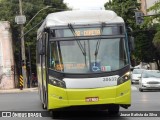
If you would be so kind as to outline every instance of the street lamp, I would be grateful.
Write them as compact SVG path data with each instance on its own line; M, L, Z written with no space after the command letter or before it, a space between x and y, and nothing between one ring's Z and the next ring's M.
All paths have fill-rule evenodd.
M28 86L31 86L32 73L31 68L31 58L30 49L30 45L28 46L29 58L29 67L30 67L29 71L30 69L29 73L29 77L30 85ZM22 28L25 29L33 20L40 12L53 6L47 6L43 8L38 11L29 21L25 26L25 27ZM21 38L23 38L25 34L26 35L29 31L30 33L30 30L28 31L27 32L22 34ZM32 30L34 27L31 29Z
M22 7L22 0L19 0L19 7L20 15L15 17L15 22L16 20L17 24L20 24L21 32L20 38L21 40L21 57L22 55L21 60L22 74L20 75L20 79L23 81L20 83L20 87L22 90L23 86L25 89L27 86L27 76L26 71L27 73L26 68L26 61L25 50L24 35L24 29L26 27L27 27L34 18L42 11L52 6L47 6L38 11L26 25L26 26L24 27L25 21L26 23L26 18L24 14L23 16Z
M36 13L32 18L25 26L24 28L26 28L32 21L40 12L44 10L50 8L48 7L53 7L51 6L47 6L43 8Z

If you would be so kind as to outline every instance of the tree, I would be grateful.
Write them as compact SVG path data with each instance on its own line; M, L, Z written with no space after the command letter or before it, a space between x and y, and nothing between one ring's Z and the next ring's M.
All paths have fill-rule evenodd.
M26 17L26 24L24 24L24 26L31 20L36 13L48 5L53 7L51 7L42 11L34 18L32 22L25 27L24 30L25 33L28 32L24 37L25 41L25 44L26 48L30 45L31 50L32 66L33 66L32 71L36 72L35 62L36 60L35 56L36 52L36 42L37 28L40 26L38 26L33 29L33 27L39 24L46 16L49 13L66 10L67 8L66 4L63 3L63 0L22 0L22 3L23 13ZM17 66L20 66L21 61L20 56L21 56L20 49L21 44L20 43L20 26L15 23L15 16L19 15L19 0L0 0L0 20L3 21L9 21L11 26L12 31L12 35L14 47L14 51L15 59ZM27 48L26 51L26 58L28 61L28 53ZM32 30L29 33L28 31ZM19 70L21 69L19 68L18 68Z
M109 0L109 2L108 2L104 5L105 7L105 9L110 10L112 10L116 12L117 14L117 15L121 16L124 20L126 24L126 26L129 26L133 29L137 29L138 26L135 24L135 20L134 16L135 12L134 11L135 9L139 9L140 8L140 4L136 2L138 1L136 0Z
M117 15L121 16L124 20L126 25L126 27L131 27L133 29L133 33L128 33L129 35L134 33L135 31L140 29L140 27L136 25L134 16L135 14L134 9L139 9L140 5L137 2L137 0L109 0L109 2L105 4L105 9L110 10L112 10L116 12L117 14ZM141 61L142 58L140 57L141 52L137 52L140 54L135 54L135 52L133 53L131 53L131 61L133 61L136 59L137 61ZM137 47L137 43L139 42L136 42L135 46L137 51L141 51L141 48ZM140 41L136 39L138 38L136 38L135 41ZM133 66L135 65L133 64L132 64ZM134 63L136 62L132 62ZM132 6L134 7L131 7Z
M146 11L148 11L148 12L152 11L156 13L154 14L159 14L156 16L152 16L147 19L151 19L149 20L151 21L146 23L151 26L154 24L156 24L157 28L156 26L157 32L154 37L153 42L153 43L158 50L160 51L160 26L159 21L160 23L160 16L159 18L160 14L160 1L158 1Z
M156 33L153 40L154 46L156 46L156 47L159 51L160 53L160 31L156 31L158 32Z
M155 59L156 62L159 70L160 70L160 26L159 21L160 23L160 16L159 18L160 14L160 1L158 1L146 11L150 12L151 11L155 13L155 16L151 16L146 18L146 22L147 20L146 24L151 28L154 28L156 31L156 33L153 38L153 41L152 41L154 45L157 49L157 50L156 54L157 52L157 57Z
M147 20L145 18L145 24L141 25L136 25L135 16L135 9L138 10L140 9L140 4L136 2L138 1L136 0L110 0L109 2L105 4L105 8L108 9L110 9L114 11L120 16L123 18L126 24L126 26L130 26L133 30L133 33L132 33L135 39L135 51L131 54L132 58L130 59L136 59L137 62L153 62L153 60L157 60L157 56L158 56L156 48L152 45L154 44L152 43L155 32L155 29L149 28L148 29L148 24L146 24L146 22L148 20L148 22L151 20L147 19ZM132 6L134 7L129 7Z
M152 40L154 35L156 31L154 30L142 30L144 31L140 30L142 31L135 31L134 34L136 40L135 43L136 44L135 53L134 53L136 57L137 61L148 62L146 63L153 62L154 58L155 60L156 53L156 49L152 43Z

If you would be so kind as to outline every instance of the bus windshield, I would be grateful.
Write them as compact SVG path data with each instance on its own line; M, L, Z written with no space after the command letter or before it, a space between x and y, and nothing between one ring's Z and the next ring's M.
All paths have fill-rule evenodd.
M85 50L85 56L83 53L78 44L76 40L74 41L52 41L50 44L50 48L49 53L50 51L49 64L49 68L54 70L57 71L67 73L85 73L104 72L108 72L117 70L122 68L128 64L128 61L124 38L111 38L109 39L103 39L83 40L79 40L80 43L83 49L84 52Z

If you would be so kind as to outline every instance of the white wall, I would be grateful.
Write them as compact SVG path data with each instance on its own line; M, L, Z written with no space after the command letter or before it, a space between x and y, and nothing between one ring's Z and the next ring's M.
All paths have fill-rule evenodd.
M11 68L13 67L14 63L13 51L12 46L12 38L10 30L10 23L6 21L0 21L0 89L7 89L14 88L14 77L13 70Z

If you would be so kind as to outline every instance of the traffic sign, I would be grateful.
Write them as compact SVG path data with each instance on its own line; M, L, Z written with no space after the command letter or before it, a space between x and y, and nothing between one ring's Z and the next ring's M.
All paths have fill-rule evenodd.
M15 22L18 24L24 24L26 22L26 18L25 15L20 15L15 17Z

